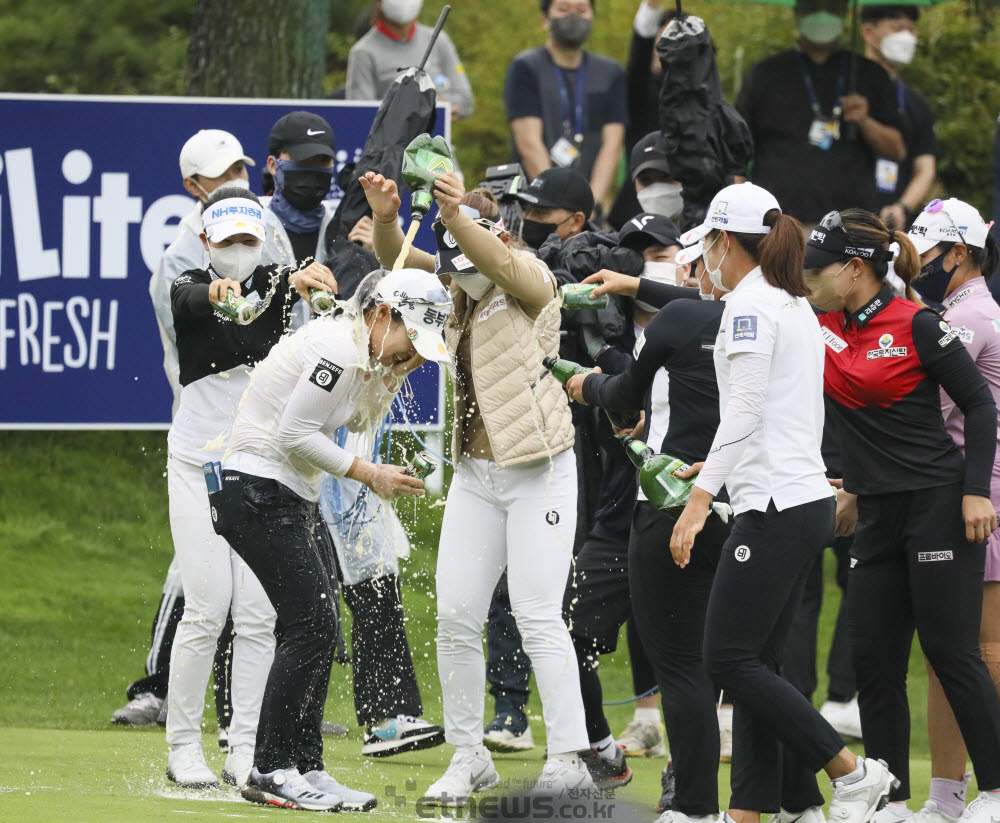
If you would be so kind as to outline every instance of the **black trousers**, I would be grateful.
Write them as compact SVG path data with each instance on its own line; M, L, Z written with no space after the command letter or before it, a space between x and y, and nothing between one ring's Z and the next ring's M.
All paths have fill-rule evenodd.
M811 700L817 686L817 633L824 592L823 559L822 554L816 561L807 576L801 601L791 629L782 667L783 676ZM827 664L829 680L828 696L831 701L848 702L856 695L856 681L850 647L846 596L851 548L853 537L834 538L832 548L836 558L836 581L842 592Z
M353 616L351 639L355 709L359 725L370 725L400 714L420 716L424 711L404 627L404 614L398 575L386 575L343 588L344 598Z
M633 614L641 643L649 659L661 690L664 715L676 776L676 793L672 808L689 816L716 814L719 808L718 793L719 735L715 691L702 655L706 613L719 556L730 529L712 514L695 542L689 566L683 569L675 564L668 547L675 521L648 502L639 501L633 516L628 559Z
M980 790L1000 789L1000 700L981 656L979 643L985 552L985 544L968 544L961 514L962 490L959 484L916 491L860 497L848 594L852 646L858 679L859 702L866 754L884 759L901 784L889 799L909 799L909 745L910 723L906 684L914 628L925 656L937 674L964 737Z
M263 773L286 768L298 768L301 773L323 768L321 726L338 631L336 572L332 546L315 503L308 502L275 480L229 471L223 472L223 491L211 496L212 505L219 510L218 530L255 573L275 609L282 628L265 689L256 743L255 766Z
M843 748L843 741L805 697L779 675L781 661L806 575L832 537L834 508L832 497L778 511L772 501L766 512L750 511L738 515L722 550L710 597L705 626L705 657L712 680L734 700L733 752L730 807L774 813L780 810L782 796L782 746L787 746L797 755L803 781L809 782L806 770L815 774Z
M151 630L151 644L146 666L146 676L132 683L127 689L127 700L132 700L140 694L149 692L161 699L165 699L168 691L170 658L175 635L184 610L184 597L171 594L162 594Z

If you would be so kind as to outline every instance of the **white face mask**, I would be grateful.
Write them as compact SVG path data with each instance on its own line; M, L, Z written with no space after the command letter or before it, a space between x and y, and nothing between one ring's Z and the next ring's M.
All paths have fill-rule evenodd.
M654 182L636 193L641 208L644 212L663 215L675 220L681 215L684 205L682 194L683 185L664 182Z
M710 268L707 259L707 253L718 241L722 234L720 233L704 251L702 257L707 272L710 280L713 286L723 292L732 291L723 284L722 279L721 267L729 250L727 237L727 246L715 269Z
M914 56L918 42L917 36L911 32L905 30L892 33L884 37L879 48L883 55L889 62L899 65L905 65L910 64Z
M218 248L210 246L209 254L212 267L221 278L242 282L253 272L260 262L263 248L261 244L251 247L241 243L234 243L230 246Z
M837 41L844 29L843 17L827 12L820 11L803 16L798 22L798 29L801 35L809 42L819 46L829 45Z
M381 7L382 13L386 18L392 22L400 24L409 22L416 19L422 7L422 0L382 0Z
M489 291L493 284L486 276L477 272L472 273L458 274L452 274L452 279L468 296L474 300L479 300Z

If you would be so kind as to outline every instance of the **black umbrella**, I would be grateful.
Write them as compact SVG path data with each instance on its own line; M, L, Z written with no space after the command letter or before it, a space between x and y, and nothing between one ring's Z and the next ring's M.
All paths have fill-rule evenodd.
M337 277L341 299L350 296L363 277L378 265L371 255L346 239L357 221L371 213L356 172L374 171L394 180L400 179L403 151L416 135L433 130L436 119L436 89L433 81L423 69L450 10L446 4L442 11L420 65L406 70L397 77L382 101L360 157L356 163L344 166L338 176L338 183L344 194L324 237L329 265Z
M681 223L686 228L703 221L708 206L715 193L726 185L732 175L745 175L753 153L752 137L748 126L733 106L724 100L715 59L715 46L702 18L681 14L670 22L656 46L663 71L663 77L659 101L659 117L661 128L661 146L668 159L673 177L683 184L684 209Z

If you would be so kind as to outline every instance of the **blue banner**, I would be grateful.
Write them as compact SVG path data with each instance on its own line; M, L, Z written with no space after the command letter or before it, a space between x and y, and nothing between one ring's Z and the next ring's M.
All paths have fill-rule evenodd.
M182 190L178 159L181 146L201 128L218 128L234 133L257 166L249 169L251 190L261 193L260 171L266 167L268 134L274 122L292 110L307 109L323 115L333 126L337 145L336 170L359 157L377 110L376 104L325 100L306 101L0 94L0 317L0 428L168 428L173 399L162 367L163 351L148 291L149 279L166 247L173 241L179 221L196 203ZM423 429L443 426L443 373L430 363L411 376L412 394L407 404L409 421ZM418 247L435 247L428 220L418 235ZM449 122L444 106L439 106L436 133L448 136Z

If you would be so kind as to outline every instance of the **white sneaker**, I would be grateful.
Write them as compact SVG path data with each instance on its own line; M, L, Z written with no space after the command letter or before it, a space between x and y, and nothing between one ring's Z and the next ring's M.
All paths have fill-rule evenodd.
M820 713L827 721L841 736L861 740L863 735L857 696L850 701L846 702L838 702L827 700L820 709Z
M715 823L718 819L715 815L695 816L688 816L680 812L672 810L666 810L654 823Z
M530 726L523 733L518 734L507 728L494 728L484 731L484 744L489 750L497 752L517 752L530 750L535 747Z
M304 775L306 781L316 789L327 794L338 796L342 801L342 811L352 811L359 812L368 811L376 807L377 799L373 794L351 789L341 784L325 771L310 771Z
M721 705L718 710L718 722L720 733L720 762L727 763L731 762L733 745L733 705Z
M138 695L113 713L111 721L114 725L145 726L155 725L164 701L150 692L145 692Z
M874 814L871 819L871 823L898 823L909 820L913 823L912 819L915 813L904 804L892 803L887 803L885 806Z
M645 722L633 720L620 735L615 736L616 744L624 748L627 756L632 757L665 757L667 753L662 729L658 723Z
M923 808L916 812L912 823L955 823L959 819L947 815L940 811L936 802L932 800L927 800Z
M489 752L483 747L471 752L456 751L444 775L432 784L425 793L423 800L429 805L450 806L460 806L468 801L472 793L487 790L499 784L499 778Z
M596 786L584 761L579 757L575 757L569 760L550 758L546 761L539 778L534 787L534 791L547 793L553 795L558 795L568 791L583 790L596 790Z
M800 813L791 812L781 809L778 814L774 815L770 818L770 823L827 823L822 807L811 807Z
M286 769L262 774L255 766L240 793L247 801L284 808L311 811L339 811L343 804L341 797L320 791L314 787L295 769Z
M222 780L228 784L240 788L245 785L252 769L254 758L254 747L247 745L233 747L228 753L222 773Z
M866 772L861 779L850 783L845 783L840 779L832 781L833 791L829 809L829 820L833 823L868 823L876 811L884 802L892 788L900 784L889 771L884 761L865 757L862 762Z
M1000 819L1000 798L993 792L981 792L978 796L966 809L960 819L964 823L992 823L994 818Z
M193 743L172 747L168 755L168 761L166 776L180 787L195 789L219 788L219 780L207 765L201 743Z

